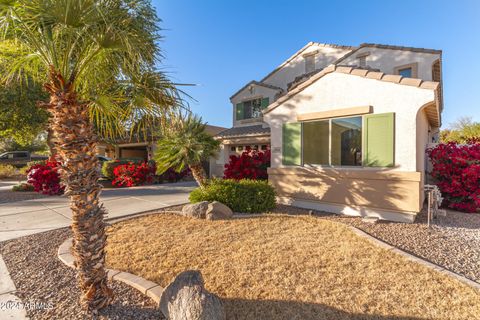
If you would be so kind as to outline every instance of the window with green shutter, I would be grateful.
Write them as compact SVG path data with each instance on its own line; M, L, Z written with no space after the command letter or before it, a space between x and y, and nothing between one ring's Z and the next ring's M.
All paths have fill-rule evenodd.
M269 99L267 96L266 98L262 98L261 103L261 108L262 110L266 108L267 106L268 108L269 103Z
M243 103L237 103L236 106L236 120L240 120L244 119L244 107Z
M382 114L372 114L364 116L364 166L383 167L394 166L394 113L384 113Z
M302 127L302 123L284 123L282 130L282 161L283 165L301 165L301 147Z

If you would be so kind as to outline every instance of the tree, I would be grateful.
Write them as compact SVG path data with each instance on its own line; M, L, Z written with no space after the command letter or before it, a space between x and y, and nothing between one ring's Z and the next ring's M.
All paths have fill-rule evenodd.
M480 138L480 122L474 122L471 117L461 117L457 121L450 125L450 128L442 130L440 133L440 140L445 143L450 142L454 142L462 144L468 143L469 141L476 140L478 141Z
M157 173L161 174L170 168L175 169L178 173L189 167L195 180L196 180L200 187L204 187L207 181L207 177L202 165L202 161L205 161L216 155L219 147L219 142L206 132L206 126L199 117L190 114L179 122L176 129L164 132L157 144L157 149L154 157L157 164Z
M98 182L98 161L95 155L97 138L96 131L105 136L123 134L138 117L156 119L179 102L176 88L154 66L160 60L158 19L148 0L0 0L0 34L15 43L21 52L2 79L4 83L25 83L26 74L42 82L49 95L49 102L42 105L51 115L50 127L61 164L62 179L66 187L65 193L70 197L72 213L73 250L80 288L82 292L81 304L92 312L109 304L114 296L107 284L107 275L104 267L106 238L104 219L105 210L99 199L101 188Z
M48 120L48 113L36 106L36 101L45 101L49 96L43 91L42 86L29 77L23 85L17 82L13 82L0 87L0 139L11 148L4 146L3 149L18 148L25 150L36 150L35 142L41 133L46 129ZM12 41L0 41L0 74L5 74L10 66L23 54Z

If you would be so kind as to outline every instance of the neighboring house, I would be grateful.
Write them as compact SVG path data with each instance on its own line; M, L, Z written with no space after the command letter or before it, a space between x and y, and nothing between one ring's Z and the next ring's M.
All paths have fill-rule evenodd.
M280 202L302 207L352 215L371 216L389 220L411 222L423 206L424 198L423 186L425 178L426 145L437 140L443 107L441 69L441 50L435 50L373 44L362 44L357 47L330 45L311 42L260 81L251 81L230 98L233 105L233 127L216 135L222 142L222 151L217 159L211 163L211 174L221 176L229 155L240 152L247 146L271 149L272 163L269 173L269 180L275 187Z
M158 137L148 135L146 139L142 137L138 138L133 138L129 140L121 140L110 143L102 142L97 145L97 154L99 155L108 157L114 159L136 158L140 159L149 160L153 157ZM225 128L211 125L206 125L206 132L213 136L214 136L220 132L225 130Z

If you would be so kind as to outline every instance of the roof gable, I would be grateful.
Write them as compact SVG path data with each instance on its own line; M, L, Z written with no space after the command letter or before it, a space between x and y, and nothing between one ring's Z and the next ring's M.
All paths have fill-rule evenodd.
M263 83L253 80L252 80L231 96L230 99L232 99L243 91L251 85L261 86L267 88L278 91L283 91L283 89L279 87L274 86L269 84Z

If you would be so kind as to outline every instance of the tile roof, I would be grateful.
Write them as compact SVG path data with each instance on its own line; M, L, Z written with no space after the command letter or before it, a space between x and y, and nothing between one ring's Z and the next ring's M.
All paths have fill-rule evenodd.
M232 95L230 98L231 99L233 98L246 88L251 85L253 84L256 85L261 86L279 91L283 91L283 89L279 87L264 83L253 80L252 80Z
M270 133L270 128L268 127L263 127L263 125L254 125L252 126L234 127L223 131L216 135L216 137L223 138L237 137L239 136L243 137L244 136L269 135Z
M423 89L429 89L437 91L440 83L432 81L425 81L421 79L408 78L397 75L386 74L382 72L371 71L366 69L356 68L349 66L337 66L332 64L315 74L306 81L300 84L283 96L278 99L267 107L263 112L265 115L289 99L327 74L335 72L349 74L357 76L405 85L417 87Z

